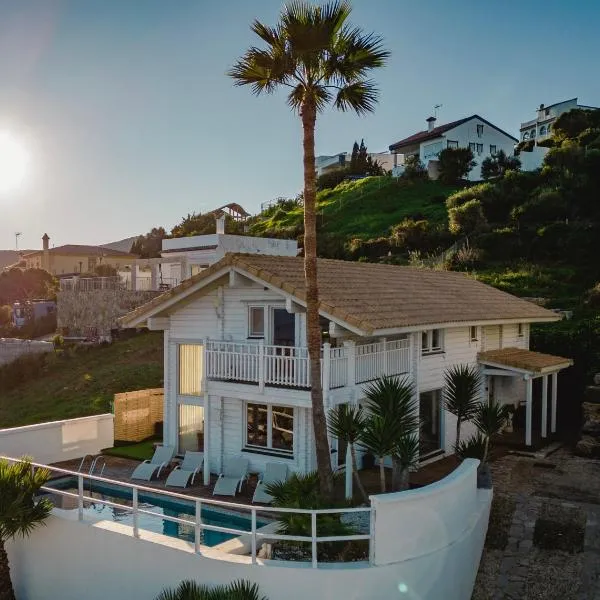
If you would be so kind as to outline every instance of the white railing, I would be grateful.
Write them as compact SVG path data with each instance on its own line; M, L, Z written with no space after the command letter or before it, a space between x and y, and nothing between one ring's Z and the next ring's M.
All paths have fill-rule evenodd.
M124 279L119 276L113 276L109 277L80 277L62 278L59 283L61 291L74 291L91 292L101 290L154 291L166 291L179 284L179 280L175 278L164 278L154 281L150 278L146 277L137 277L134 282L129 278Z
M207 340L205 347L205 366L207 379L257 384L262 390L263 386L310 388L310 378L309 357L307 348L286 346L266 345L261 341L254 342L220 341ZM385 341L359 345L349 344L332 349L329 344L324 344L321 354L322 386L327 390L341 388L370 381L382 375L398 375L410 372L410 343L408 337L399 340Z
M410 342L408 338L398 340L356 345L356 365L354 382L357 384L373 380L382 375L398 375L410 372Z
M140 515L154 517L168 521L193 527L195 552L202 555L202 531L211 531L240 536L251 536L251 556L253 564L257 564L258 546L260 540L276 540L311 543L311 567L318 568L318 544L324 542L343 542L369 540L369 561L373 545L372 534L374 528L370 507L321 509L307 509L260 507L205 498L192 497L188 495L77 472L37 463L31 463L33 468L41 468L60 475L73 477L77 482L77 493L66 491L46 485L40 488L44 492L76 500L79 521L83 521L85 516L85 504L89 503L98 506L105 506L132 513L132 536L140 538ZM348 514L369 513L369 533L318 537L318 516L330 514ZM262 532L257 526L257 512L273 515L282 514L296 514L311 515L311 536L302 536ZM150 510L145 503L140 504L140 494L150 494L164 498L188 501L195 504L194 517L189 519L176 517ZM202 521L202 506L215 506L229 511L242 512L250 517L251 525L250 531L242 529L207 524ZM125 488L131 492L132 506L86 495L86 482L90 482L87 488L91 489L92 482ZM20 463L20 459L0 456L0 459L13 463Z

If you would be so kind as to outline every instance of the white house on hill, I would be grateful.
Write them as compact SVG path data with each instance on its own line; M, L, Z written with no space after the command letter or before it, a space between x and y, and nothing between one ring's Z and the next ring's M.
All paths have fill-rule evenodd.
M502 150L509 156L513 154L515 144L519 141L512 136L478 115L468 117L442 125L436 125L436 117L427 118L427 130L420 131L389 146L389 150L394 156L394 167L392 174L399 177L404 171L404 167L400 163L399 156L403 156L404 160L409 156L417 156L426 168L431 178L436 179L439 173L438 166L438 155L444 148L471 148L476 164L467 177L474 181L481 179L480 174L481 163L486 158Z
M225 457L242 456L249 458L251 471L264 471L267 461L284 461L292 471L309 471L315 468L306 331L304 269L301 257L227 254L222 260L120 319L122 327L144 327L164 331L164 444L176 446L179 451L204 450L206 484L211 473L220 472ZM533 429L543 437L556 428L557 372L571 364L570 360L529 351L529 324L558 320L557 314L486 285L460 273L417 269L409 267L318 259L320 310L323 323L322 382L326 409L342 403L361 403L367 384L382 375L407 376L413 382L423 425L420 431L420 453L422 461L451 453L456 420L443 409L444 369L456 364L478 365L486 381L487 394L501 402L526 405L526 427L521 432L524 442L531 445ZM533 424L533 379L543 379L542 420ZM337 439L331 439L333 467L344 464L345 450ZM464 425L465 436L472 432Z

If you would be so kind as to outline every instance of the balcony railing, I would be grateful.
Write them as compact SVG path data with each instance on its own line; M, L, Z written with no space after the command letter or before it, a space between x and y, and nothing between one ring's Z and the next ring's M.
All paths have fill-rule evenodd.
M207 380L238 382L255 384L262 388L266 386L307 389L311 387L308 348L270 345L259 342L215 341L210 340L205 345L205 366ZM341 347L333 348L328 344L324 344L321 351L322 388L329 390L365 383L383 375L398 375L410 372L410 344L408 338L358 345L348 343Z
M163 278L155 282L151 278L139 277L134 281L128 278L124 279L119 276L103 277L79 277L75 276L70 278L60 278L60 291L71 291L92 292L100 290L118 290L141 291L166 291L179 284L179 280L174 278Z

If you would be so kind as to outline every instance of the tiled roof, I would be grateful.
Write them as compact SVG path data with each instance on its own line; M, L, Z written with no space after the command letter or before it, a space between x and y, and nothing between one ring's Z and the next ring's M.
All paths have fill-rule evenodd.
M488 363L510 367L535 373L542 373L567 367L572 365L573 361L568 358L541 353L523 349L510 347L501 349L482 352L478 354L478 360L483 363Z
M128 257L135 258L136 255L121 251L101 246L69 244L67 245L50 248L48 253L59 255L88 255L99 256ZM25 258L44 253L43 250L39 250L24 255Z
M554 321L559 318L555 313L496 289L460 273L389 265L318 259L318 274L321 311L368 334L378 330L396 329L438 324L469 322L486 322L503 320L528 321ZM182 299L202 286L202 282L212 277L225 267L237 268L291 295L301 302L306 301L303 258L241 254L227 254L224 259L122 318L123 326L134 326L178 301L179 295Z
M478 115L473 115L468 117L433 128L431 131L426 130L420 131L389 146L390 151L394 152L399 150L403 147L416 144L439 137L448 131L464 123L473 119L478 119L484 123L517 142L519 141L512 136Z

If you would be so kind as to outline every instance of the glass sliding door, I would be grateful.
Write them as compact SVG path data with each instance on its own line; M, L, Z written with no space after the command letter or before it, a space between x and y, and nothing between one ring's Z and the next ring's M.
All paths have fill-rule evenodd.
M420 445L419 449L421 458L438 451L442 449L442 389L426 391L420 394L420 418L421 422L420 435Z
M178 436L178 452L182 454L186 451L204 451L204 408L201 406L185 404L179 404L179 411Z
M178 366L179 370L178 377L178 391L179 395L196 396L200 396L202 392L201 387L203 375L203 346L200 344L179 344Z

